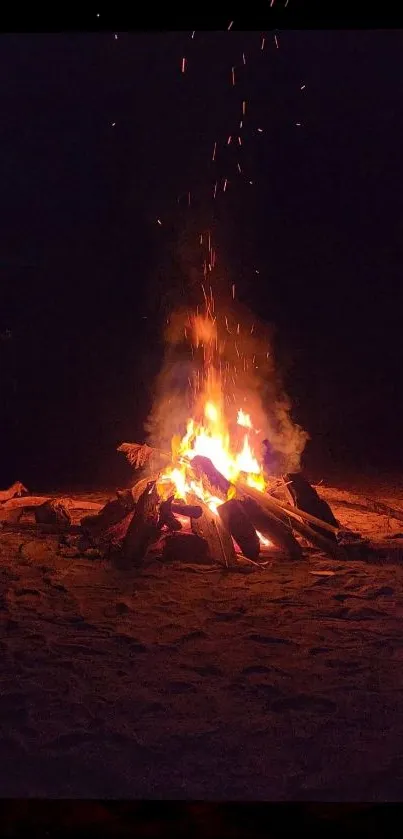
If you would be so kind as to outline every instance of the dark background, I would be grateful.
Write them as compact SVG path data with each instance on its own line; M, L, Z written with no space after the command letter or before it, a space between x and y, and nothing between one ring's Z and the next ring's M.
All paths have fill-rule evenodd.
M89 34L3 35L0 39L0 350L1 420L0 485L21 478L31 489L122 484L128 479L127 467L114 448L124 439L141 439L163 350L161 332L168 309L179 301L181 285L185 282L178 243L183 231L212 223L230 282L235 281L243 302L277 327L277 350L297 418L312 435L304 459L309 470L325 477L333 471L398 472L402 465L400 431L402 422L401 367L403 110L400 73L403 31L281 31L277 50L270 32L262 52L260 32L176 33ZM220 178L228 176L231 184L214 205L207 199L216 178L210 159L214 140L224 143L236 123L242 98L248 101L243 162L246 178L235 175L233 148L223 149L215 165ZM236 87L231 87L231 65L240 65L242 50L248 58ZM187 73L180 74L182 56L187 56Z

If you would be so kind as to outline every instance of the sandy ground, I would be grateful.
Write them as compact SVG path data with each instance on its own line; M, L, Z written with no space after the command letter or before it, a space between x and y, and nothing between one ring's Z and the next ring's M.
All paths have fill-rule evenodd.
M399 523L378 515L344 508L343 501L358 499L344 490L321 488L342 523L371 538L378 554L340 564L311 549L303 563L274 561L268 569L235 574L151 562L139 572L119 572L104 561L59 555L57 536L38 534L34 526L3 529L0 534L0 613L2 621L0 687L0 796L35 797L357 801L403 800L403 565ZM385 487L376 497L403 509L397 489ZM107 500L103 494L90 499Z

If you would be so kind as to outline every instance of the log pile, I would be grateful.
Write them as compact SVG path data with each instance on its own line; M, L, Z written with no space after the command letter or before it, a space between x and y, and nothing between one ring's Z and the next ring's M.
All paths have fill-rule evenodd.
M112 550L126 566L138 566L150 552L158 551L162 558L217 563L228 569L233 569L244 561L263 566L269 551L273 556L273 551L294 561L303 559L303 546L307 543L340 560L347 557L337 539L339 526L330 508L302 476L286 476L282 482L287 488L282 496L276 484L276 496L256 490L241 479L232 484L217 470L208 458L196 456L188 465L195 479L203 484L203 488L219 502L214 510L196 496L179 499L174 497L162 498L158 495L158 474L152 475L137 482L125 499L109 502L99 515L82 519L82 527L98 546ZM135 443L135 462L144 466L152 451L148 446L145 455ZM126 444L121 450L130 456L130 444Z
M151 552L157 551L164 560L179 559L184 561L219 564L227 569L234 569L244 562L263 566L268 556L280 555L294 561L302 561L306 543L339 560L347 558L339 539L341 528L329 506L301 474L285 475L271 491L261 492L247 484L246 476L231 483L217 470L208 458L196 456L187 465L194 480L202 483L205 498L210 494L215 499L214 510L193 494L185 499L159 496L158 485L159 472L141 479L129 490L117 491L116 496L94 515L86 515L81 519L79 539L81 546L97 550L100 555L115 559L125 567L138 567ZM4 492L5 498L0 505L0 521L17 524L25 512L32 512L37 524L48 526L57 532L67 531L71 523L69 511L61 499L21 496L26 490L21 483ZM153 450L147 447L145 452L135 443L135 463L144 466ZM130 457L130 443L121 448Z

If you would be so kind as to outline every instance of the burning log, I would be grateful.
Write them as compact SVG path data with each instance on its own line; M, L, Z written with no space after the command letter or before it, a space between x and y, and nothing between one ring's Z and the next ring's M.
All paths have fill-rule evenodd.
M239 502L255 528L280 549L284 549L289 556L293 559L299 560L303 558L301 548L294 536L289 526L283 521L272 513L267 510L263 510L261 506L251 498L246 498Z
M216 559L228 568L236 566L236 556L232 538L219 516L213 513L204 502L199 502L202 509L202 516L197 519L191 518L191 526L192 532L206 541L208 546L209 555L212 560Z
M338 544L322 535L304 523L293 517L292 522L292 528L314 546L318 547L326 553L338 560L347 560L347 554ZM288 526L290 520L286 511L286 505L281 506L267 495L249 486L244 482L238 480L236 483L237 488L244 496L252 498L258 505L277 517ZM295 516L302 512L295 508L293 511Z
M191 467L198 477L207 478L208 483L216 490L226 497L231 485L229 481L216 469L209 458L197 455L191 460Z
M201 506L197 505L190 505L183 502L178 501L174 501L171 506L172 512L177 515L181 515L193 519L198 519L202 516L203 512Z
M158 536L158 511L159 499L154 480L147 484L147 485L140 497L137 504L131 521L124 539L122 549L124 559L137 564L143 559L148 549L152 543Z
M233 499L226 502L218 507L218 513L224 525L230 533L242 552L247 558L255 560L258 558L260 551L260 542L254 526L244 507L240 501Z
M295 505L298 509L307 513L321 521L329 524L334 528L339 528L339 524L327 502L320 498L317 492L305 478L301 473L289 473L286 478L288 489L293 499ZM335 533L331 533L327 530L312 523L312 529L327 538L336 541Z

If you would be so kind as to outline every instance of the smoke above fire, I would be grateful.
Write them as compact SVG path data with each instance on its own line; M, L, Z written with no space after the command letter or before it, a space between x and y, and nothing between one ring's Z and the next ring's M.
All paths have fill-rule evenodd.
M153 406L146 425L149 443L154 447L168 451L189 431L189 420L202 430L207 425L210 437L218 436L223 447L241 450L247 435L254 454L261 463L266 452L265 469L278 474L298 470L308 435L291 417L291 402L284 390L280 372L275 362L272 336L269 328L236 300L234 286L227 295L222 289L214 294L211 274L200 283L201 301L192 308L178 307L168 318L165 331L165 358L155 385Z

